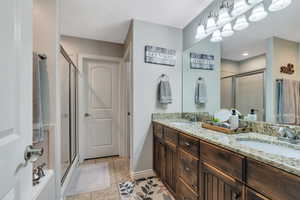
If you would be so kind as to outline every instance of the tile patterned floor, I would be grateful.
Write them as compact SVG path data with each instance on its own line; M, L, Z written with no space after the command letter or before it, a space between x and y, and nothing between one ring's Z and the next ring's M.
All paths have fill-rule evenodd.
M113 157L109 158L103 158L92 160L85 161L82 165L96 163L103 162L107 162L109 165L109 169L111 186L109 188L102 190L94 192L82 194L74 196L67 197L66 200L120 200L117 184L124 181L130 180L129 167L129 160L124 158L116 157Z

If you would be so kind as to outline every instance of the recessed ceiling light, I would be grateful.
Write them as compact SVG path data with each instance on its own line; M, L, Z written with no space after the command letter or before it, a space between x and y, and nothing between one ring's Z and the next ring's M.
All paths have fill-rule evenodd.
M246 52L241 55L245 56L248 56L249 54Z

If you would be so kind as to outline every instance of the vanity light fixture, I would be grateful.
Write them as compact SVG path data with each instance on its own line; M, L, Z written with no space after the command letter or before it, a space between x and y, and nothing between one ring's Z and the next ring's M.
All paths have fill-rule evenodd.
M214 16L210 15L210 16L207 21L206 32L206 33L210 33L216 29L217 28Z
M221 33L220 30L215 30L217 31L214 31L210 41L213 42L218 42L222 41Z
M249 54L246 52L241 55L245 56L248 56Z
M234 5L233 9L231 13L231 15L235 17L240 15L244 13L249 9L249 5L247 4L245 0L234 0Z
M199 24L197 28L196 39L200 40L201 39L205 38L207 35L205 31L205 28L203 24Z
M270 6L269 7L269 11L273 12L281 10L287 7L291 4L292 0L272 0L272 2Z
M267 17L268 13L265 7L265 0L216 0L216 4L208 14L203 16L207 18L201 22L202 25L197 26L196 37L195 35L196 40L201 40L212 34L216 35L210 39L216 41L222 40L222 37L228 37L234 34L233 30L238 31L245 29L249 26L248 20L251 22L256 22L261 20ZM268 10L273 12L281 10L289 6L292 2L292 0L272 0ZM246 17L251 10L250 18L246 18ZM219 31L221 36L217 38ZM228 12L232 9L231 13ZM233 24L234 20L236 22ZM220 1L221 3L221 8L220 5Z
M265 10L264 5L263 3L258 4L260 5L255 6L249 18L249 21L254 22L260 21L261 20L265 18L265 16L266 18L268 14Z
M245 15L241 15L243 16L238 17L235 24L233 28L234 30L239 31L243 30L249 27L249 24L247 20Z
M227 23L223 28L221 34L222 37L229 37L233 35L234 33L233 29L232 31L232 27L231 23Z
M219 12L219 15L217 23L218 26L221 26L226 24L232 20L232 17L229 15L228 8L224 6L222 6Z

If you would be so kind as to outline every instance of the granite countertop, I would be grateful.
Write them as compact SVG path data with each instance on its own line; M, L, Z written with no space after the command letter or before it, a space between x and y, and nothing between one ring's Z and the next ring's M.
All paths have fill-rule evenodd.
M224 148L248 157L262 162L278 168L298 176L300 176L300 155L292 156L286 155L281 152L276 153L276 152L267 147L264 150L264 145L260 145L260 150L244 145L242 141L256 141L263 142L259 144L267 144L267 146L274 143L281 146L286 147L287 150L296 150L296 155L298 149L300 153L300 145L294 145L284 142L278 140L277 137L271 136L266 135L258 133L244 133L232 135L228 135L223 133L202 128L200 122L191 122L185 119L177 118L179 119L154 119L153 121L168 127L175 129L179 131L198 138L207 142L215 144Z

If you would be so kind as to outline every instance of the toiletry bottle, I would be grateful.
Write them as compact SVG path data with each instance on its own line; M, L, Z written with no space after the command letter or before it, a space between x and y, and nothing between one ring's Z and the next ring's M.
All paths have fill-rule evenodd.
M251 109L250 112L250 114L248 114L248 120L251 121L257 121L257 114L255 113L255 109Z
M229 120L230 122L230 126L231 130L235 130L236 129L239 127L239 118L236 112L236 110L232 110L232 115L231 115Z

